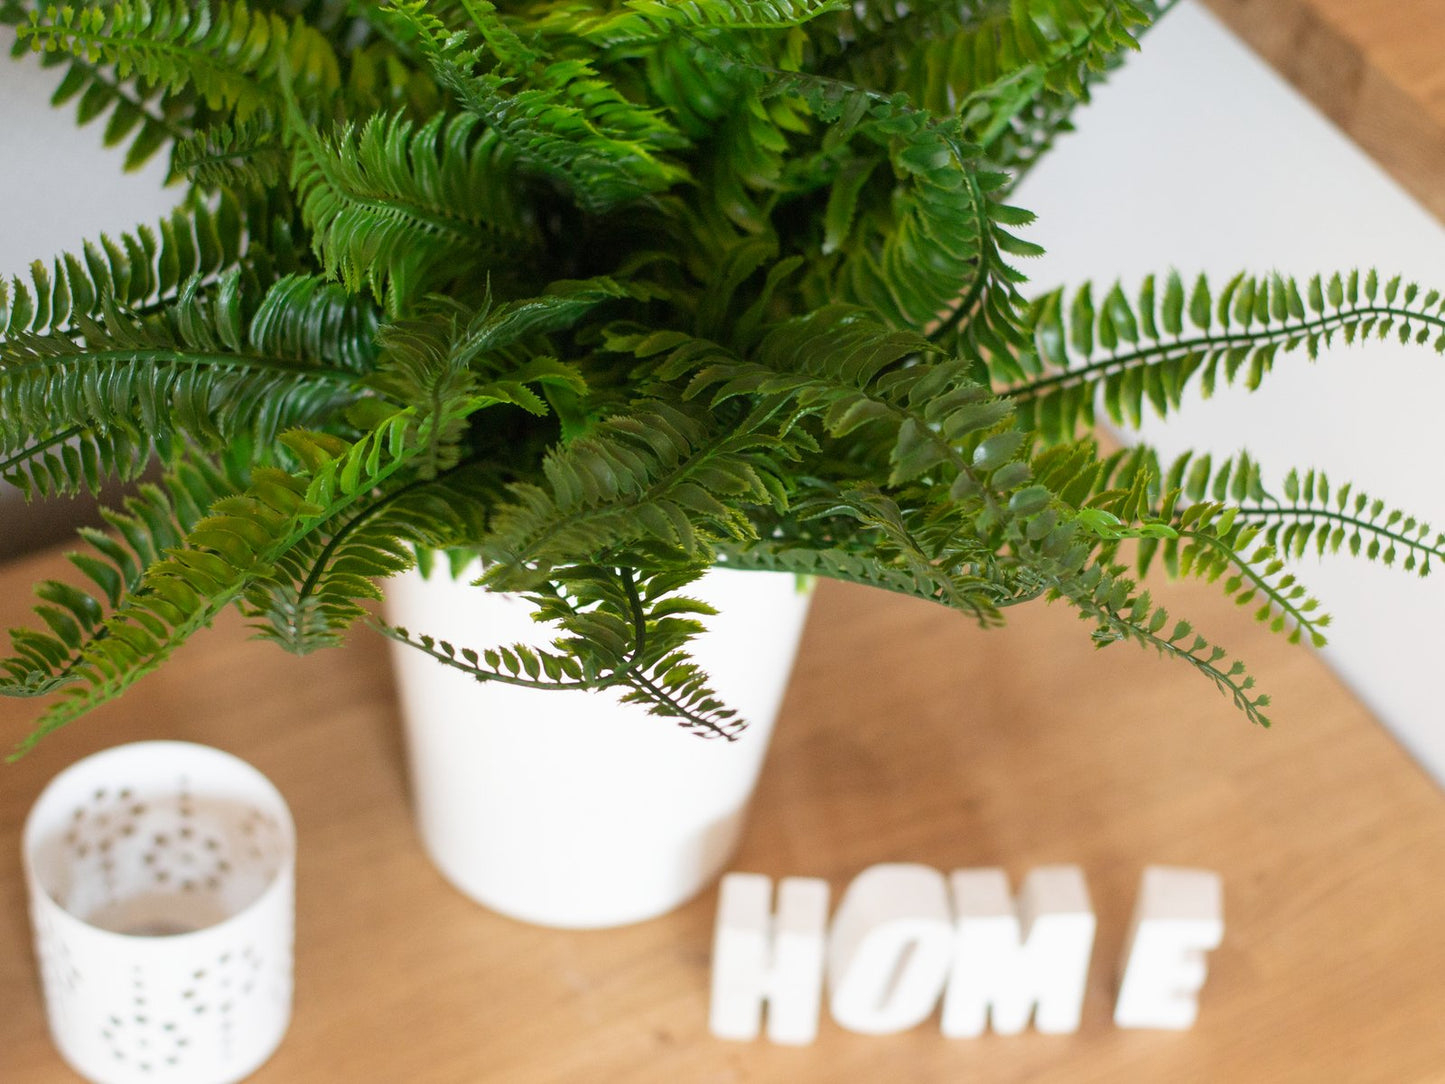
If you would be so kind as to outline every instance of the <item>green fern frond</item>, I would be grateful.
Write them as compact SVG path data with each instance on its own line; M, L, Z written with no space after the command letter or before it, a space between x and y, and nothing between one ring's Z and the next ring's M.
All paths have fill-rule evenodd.
M686 169L662 156L687 144L685 138L655 110L642 108L628 100L583 57L554 61L530 73L529 86L511 90L514 75L475 70L480 61L491 59L490 49L466 48L465 37L428 22L419 12L415 28L437 81L505 143L526 170L570 192L587 213L601 213L654 192L662 191L689 178ZM395 14L412 14L408 8Z
M1218 460L1211 454L1184 453L1176 457L1162 474L1160 489L1165 494L1177 493L1191 501L1210 500L1237 503L1270 499L1263 482L1263 468L1247 451ZM1170 510L1170 502L1166 502L1166 511Z
M939 349L918 333L890 330L865 308L831 306L776 327L762 340L752 361L730 357L726 351L699 350L697 342L685 336L632 344L620 338L611 341L613 349L631 345L639 353L665 343L673 349L656 374L669 381L689 377L685 396L692 399L708 393L714 409L738 396L784 399L796 417L818 415L826 435L858 449L871 448L874 461L888 464L889 485L908 483L927 475L959 499L982 492L998 470L1010 464L1023 445L1023 435L1009 428L1010 408L971 380L968 362L933 359Z
M117 610L139 589L146 574L171 548L180 545L213 503L234 490L231 482L221 470L201 459L183 462L154 484L145 484L125 500L121 510L102 510L108 532L83 527L79 533L89 543L90 551L69 553L69 560L91 583L84 588L47 579L35 588L41 603L35 610L47 629L10 629L12 656L0 661L0 695L38 697L84 677L82 660L88 651L112 634L125 638L125 630L110 630L106 613Z
M658 296L657 290L644 281L625 282L605 275L583 280L558 280L550 283L544 292L534 297L522 297L484 310L473 320L455 347L464 364L494 373L498 371L487 358L517 344L571 328L585 315L608 303L623 300L646 301Z
M1054 508L1055 496L1032 479L1024 434L1012 428L1010 408L972 380L967 361L937 358L938 349L917 333L891 331L865 310L838 306L778 326L760 343L753 360L742 360L692 340L654 336L633 346L638 353L669 344L673 350L656 374L663 379L689 378L686 397L708 396L715 411L739 396L774 402L788 432L797 432L803 419L816 418L822 432L815 456L822 461L856 459L861 479L886 478L896 497L865 483L844 487L820 485L814 494L792 495L790 519L843 515L867 527L873 542L850 539L849 545L868 545L869 558L908 578L908 592L943 602L983 619L1038 587L1026 569L995 562L1002 547L1045 545L1047 560L1083 560L1073 549L1073 530ZM728 544L728 552L743 559L768 551L770 561L785 562L795 539L771 547L765 531L762 543ZM798 444L805 475L814 454Z
M61 53L114 67L121 81L136 79L169 92L194 91L212 111L232 111L240 122L265 108L278 112L283 103L279 86L284 78L298 93L328 95L340 87L340 68L334 51L325 37L301 20L288 22L279 15L253 11L241 0L194 5L172 0L119 0L110 4L80 8L52 6L31 14L29 22L19 28L22 40L35 50Z
M894 593L917 596L918 582L914 576L856 554L793 542L761 539L737 545L720 543L718 549L720 566L746 571L782 572L800 576L832 579L888 590ZM923 596L928 601L936 601L930 596Z
M434 22L430 28L432 37L439 40L438 30L454 29L476 32L486 44L487 49L501 64L514 69L525 69L538 61L542 53L533 45L529 45L489 0L456 0L450 3L436 3L423 0L395 4L398 10L412 17L433 18ZM427 33L428 27L418 27L419 33ZM535 31L528 36L535 38Z
M1262 536L1283 553L1298 559L1312 548L1318 553L1337 553L1346 548L1351 555L1382 561L1387 567L1400 560L1404 570L1429 575L1432 559L1445 559L1445 534L1433 531L1427 523L1364 493L1348 482L1332 489L1324 473L1311 470L1302 475L1292 469L1284 482L1283 499L1266 507L1243 503L1236 514L1243 522L1262 525Z
M1101 509L1128 524L1154 517L1159 499L1159 467L1156 454L1146 447L1137 445L1102 457L1095 441L1088 439L1061 445L1047 446L1037 451L1031 461L1031 468L1036 478L1072 507Z
M1286 633L1293 644L1304 638L1317 647L1325 645L1324 629L1329 623L1329 616L1318 612L1318 604L1289 571L1273 545L1261 539L1259 528L1237 522L1234 508L1215 502L1199 502L1182 509L1173 519L1175 534L1159 543L1159 557L1173 576L1196 576L1220 585L1224 594L1241 607L1255 605L1254 619L1269 625L1272 631Z
M454 413L459 406L474 410L485 404L511 404L541 417L549 412L542 396L564 393L575 401L588 394L588 382L578 367L535 349L551 350L546 335L568 329L596 306L624 298L645 299L652 294L642 283L625 287L606 277L588 280L554 282L544 294L492 306L489 302L462 327L463 312L450 307L409 321L394 321L378 332L384 355L368 385L398 401L426 404L420 419ZM436 475L455 461L451 454L466 429L459 416L453 425L435 427L424 476Z
M1239 606L1255 605L1254 617L1297 642L1306 636L1315 647L1323 645L1328 616L1317 612L1318 603L1286 568L1272 542L1260 538L1260 531L1240 521L1234 500L1263 495L1259 467L1246 453L1224 460L1212 474L1210 457L1181 456L1162 479L1156 455L1147 447L1132 448L1099 460L1088 443L1048 448L1033 461L1037 476L1072 500L1088 505L1083 516L1106 515L1103 533L1107 539L1137 538L1137 566L1142 577L1158 559L1172 577L1195 576L1220 585L1222 592ZM1105 559L1112 559L1118 548L1109 544L1100 551Z
M370 288L379 301L385 294L390 311L400 311L423 290L460 278L483 275L488 267L515 268L519 252L534 244L529 210L517 199L514 155L495 133L470 116L438 114L420 128L401 115L374 115L358 131L347 125L330 140L319 135L292 110L287 127L293 155L291 181L313 235L313 247L327 274L340 279L351 290Z
M76 100L76 124L84 126L108 114L102 137L104 147L126 147L122 168L127 172L140 168L161 148L187 136L190 107L185 101L164 97L160 87L121 80L112 69L57 52L42 52L39 63L46 68L64 66L66 71L50 100L55 107ZM0 4L0 25L24 26L33 13L28 5L18 2ZM32 51L24 38L19 36L11 51L17 58Z
M1168 531L1148 530L1139 538L1136 561L1140 577L1159 563L1171 577L1197 576L1218 584L1240 606L1255 605L1254 616L1277 632L1321 646L1329 619L1285 566L1312 551L1318 554L1344 552L1427 575L1433 561L1445 557L1445 537L1420 519L1368 496L1350 483L1334 488L1322 471L1289 472L1281 498L1264 486L1262 465L1246 452L1220 459L1208 454L1182 453L1162 470L1155 451L1142 445L1099 458L1089 442L1047 448L1032 461L1037 478L1071 503L1109 510L1124 521L1160 524Z
M578 395L586 392L586 383L576 368L546 356L533 356L513 366L497 365L489 378L474 370L466 348L477 336L458 332L453 320L433 315L426 318L395 322L382 329L380 337L386 359L369 383L396 401L417 403L415 425L431 434L415 468L423 479L434 477L456 465L462 453L470 416L488 406L511 405L537 416L546 416L549 408L538 392L559 385Z
M938 117L960 117L968 138L979 145L991 168L1010 173L1009 188L1064 129L1075 107L1089 99L1089 89L1138 47L1134 36L1147 27L1157 12L1154 3L1117 3L1112 0L989 0L982 2L897 4L861 2L809 27L810 37L824 59L824 71L887 93L901 91Z
M339 52L349 57L375 43L376 33L370 22L359 12L353 0L257 0L252 4L253 10L274 12L287 18L300 18L338 45Z
M288 158L279 130L279 121L268 112L259 112L246 120L232 124L217 124L177 142L173 154L173 168L197 185L206 188L274 188L287 172Z
M536 24L541 35L580 39L600 48L621 53L657 45L681 34L696 35L704 40L711 31L732 37L752 31L779 31L800 27L818 17L842 9L846 0L682 0L628 0L620 6L579 3L564 5Z
M250 588L274 582L279 564L344 513L369 501L372 494L406 469L427 434L416 432L412 410L404 409L395 412L355 443L324 434L293 431L281 438L302 467L296 473L269 467L256 468L243 491L219 498L164 555L146 564L134 589L120 596L112 612L97 624L58 671L65 680L57 699L42 715L21 752L52 731L120 694L161 664L196 631L210 623L223 608L242 599ZM139 534L140 544L151 548L154 526L147 522Z
M1034 80L1024 80L1008 94L1000 96L1003 107L989 110L991 136L983 140L986 156L993 166L1010 174L1010 190L1049 152L1060 135L1073 131L1072 118L1078 107L1091 101L1091 91L1118 69L1138 46L1138 36L1146 32L1178 0L1142 0L1127 14L1111 25L1107 14L1098 24L1103 33L1096 39L1092 33L1085 39L1090 47L1064 58L1072 86L1040 85Z
M519 643L482 649L460 648L426 634L413 634L405 628L378 622L376 626L383 635L417 650L443 664L467 674L480 683L495 682L541 691L592 691L603 686L583 677L580 663L573 656L557 651L550 651Z
M686 654L687 643L704 628L695 617L715 613L709 606L675 593L700 574L700 569L654 572L642 577L630 570L582 566L563 570L557 587L527 596L537 608L537 620L555 623L560 633L551 651L520 644L483 649L461 648L427 635L414 636L403 628L380 625L382 633L482 682L499 682L539 690L620 690L622 701L637 704L704 737L734 739L742 729L742 720L717 697L700 668Z
M825 124L838 126L839 138L857 136L885 151L899 179L883 201L867 207L855 202L863 189L847 190L848 203L832 211L837 221L850 223L832 243L847 254L839 263L834 294L884 313L897 327L923 328L939 323L953 333L966 323L971 346L1004 354L1018 338L1012 314L1020 275L1002 259L1003 250L1029 256L1041 250L1006 231L1004 224L1023 225L1033 217L990 200L987 194L1006 179L982 169L978 147L965 141L955 121L940 122L901 95L891 98L848 84L801 73L777 73L771 76L765 93L798 95Z
M380 315L368 301L314 275L287 275L270 286L251 317L247 335L248 345L259 354L327 366L357 374L371 373L377 365Z
M903 593L940 604L971 617L985 627L1002 624L1001 608L1040 596L1046 582L1029 566L1000 561L991 546L958 530L958 518L951 524L941 524L930 514L931 510L897 500L865 482L799 504L802 515L852 518L860 525L872 560L886 567L905 584Z
M1184 389L1194 381L1206 397L1221 383L1240 381L1253 390L1269 373L1278 355L1303 348L1311 359L1338 336L1346 343L1394 335L1400 342L1431 343L1437 352L1445 351L1445 300L1438 291L1425 291L1396 277L1382 283L1375 272L1312 276L1303 286L1291 277L1237 275L1216 293L1202 274L1187 291L1180 274L1171 271L1160 289L1153 275L1144 279L1134 300L1117 283L1096 303L1090 285L1082 286L1067 304L1061 290L1043 296L1029 309L1028 324L1035 346L1029 379L1014 384L1006 391L1024 421L1052 440L1066 441L1092 425L1100 400L1107 416L1120 425L1139 426L1146 401L1162 417L1179 406Z
M748 418L729 428L659 401L644 401L548 453L542 465L546 486L520 483L512 488L512 503L497 510L482 554L492 564L486 582L496 590L530 589L570 554L594 554L603 559L610 549L629 544L656 551L658 562L706 566L715 540L752 538L754 530L743 510L749 504L770 505L780 499L781 489L769 470L768 454L777 441L760 430L761 418Z
M883 11L889 5L867 5L861 19L854 14L839 59L856 78L865 78L869 84L908 93L911 99L939 116L960 115L979 142L990 143L1041 90L1052 90L1079 99L1085 97L1088 73L1107 64L1119 50L1138 48L1132 32L1150 21L1147 12L1127 0L1001 0L991 3L909 5L905 14Z
M720 563L725 567L751 571L785 572L798 576L827 578L872 587L947 606L976 620L983 628L1002 624L1004 608L1037 598L1048 589L1042 578L1027 568L1001 566L986 547L955 544L946 555L931 556L919 540L899 534L900 512L896 502L877 504L877 491L855 490L843 493L819 494L797 505L813 518L799 529L782 531L784 539L764 538L737 544L719 543ZM848 550L836 545L842 536L851 539ZM889 531L869 530L881 522L891 525ZM817 530L808 530L812 523L822 524Z
M58 429L54 433L0 457L0 480L19 489L27 500L98 492L107 480L133 482L144 471L151 453L151 441L132 428L114 425L102 431L74 425Z
M1434 562L1445 557L1445 533L1435 531L1423 520L1370 495L1351 483L1334 486L1323 471L1291 469L1284 479L1280 495L1266 489L1260 480L1260 466L1245 454L1216 464L1210 455L1182 454L1171 464L1162 481L1164 496L1160 514L1172 517L1189 513L1187 505L1180 513L1175 508L1183 500L1228 506L1232 539L1246 533L1287 560L1297 560L1312 552L1317 555L1343 553L1391 566L1399 562L1405 571L1428 575Z
M348 628L367 615L366 603L382 599L375 581L409 569L416 563L415 547L444 548L465 544L484 528L476 513L482 497L489 505L502 497L501 487L486 469L467 463L435 476L419 479L372 498L358 508L350 508L337 521L320 528L277 561L274 575L247 587L242 610L253 618L257 634L298 655L339 644Z
M20 335L75 334L82 319L102 319L107 301L131 309L152 309L177 299L183 284L197 275L208 280L237 265L246 242L240 204L232 194L222 191L214 207L194 200L151 229L144 226L114 238L103 235L97 243L86 243L80 255L65 253L50 263L33 262L28 282L13 276L8 284L0 278L0 357L8 340Z
M201 342L225 341L250 316L242 295L247 289L260 293L269 276L297 262L287 249L285 229L276 229L272 201L262 197L240 200L224 189L212 203L193 198L153 230L147 227L85 245L81 255L64 254L49 264L33 263L28 279L0 280L0 428L0 456L28 447L43 456L63 434L86 431L90 441L124 440L122 431L108 437L110 428L146 431L164 410L165 388L138 393L134 384L149 367L169 368L173 376L189 364L176 353ZM313 344L325 338L328 348L311 359L331 362L330 351L354 354L373 326L338 313L358 309L354 302L334 302L330 321L315 312L291 317L314 321L309 334ZM74 489L82 475L69 470L61 490ZM258 327L269 322L265 310L282 295L268 293ZM158 445L169 441L169 423L157 426ZM68 462L64 455L46 460L51 467ZM220 402L219 409L228 414L237 403ZM213 333L201 334L206 321L214 321ZM282 347L283 357L299 358L299 354Z
M1019 491L1024 497L1003 509L1005 535L1012 540L1012 557L1000 557L968 531L930 520L927 509L909 508L865 488L855 490L822 511L835 516L840 510L882 534L882 542L861 540L868 557L861 564L839 559L835 544L821 551L767 540L727 548L727 563L741 567L823 573L946 604L989 625L1000 621L1000 609L1045 595L1064 598L1096 626L1095 641L1101 645L1127 639L1184 662L1226 693L1251 720L1266 726L1268 698L1253 692L1254 682L1238 661L1221 666L1226 652L1199 636L1187 621L1171 622L1168 614L1103 558L1089 556L1102 545L1099 537L1090 542L1084 512L1072 522L1056 502L1044 499L1037 484Z
M224 274L214 290L202 291L197 275L188 279L175 303L150 316L135 318L105 297L102 319L78 318L79 342L68 335L22 333L9 336L0 348L0 448L27 444L27 434L43 434L47 440L72 427L146 432L159 450L170 449L179 434L212 448L244 434L263 447L283 428L306 421L362 393L362 377L356 370L370 355L375 316L348 298L337 296L316 280L286 279L275 285L250 317L241 292L239 269Z
M945 87L918 87L916 92L940 106L952 103L969 131L985 147L993 145L1020 120L1044 93L1066 94L1077 100L1086 100L1090 74L1107 68L1123 52L1138 49L1135 33L1151 21L1146 11L1128 0L1012 0L1008 13L955 36L955 40L924 46L941 52L931 57L934 71L947 72ZM978 34L992 36L994 46L979 48ZM947 90L940 100L938 90Z
M347 116L401 112L418 121L423 121L445 107L446 95L430 76L422 62L386 40L372 40L344 54L344 87L338 99Z
M1058 582L1056 592L1075 607L1083 619L1095 621L1094 640L1100 647L1125 639L1189 665L1225 694L1250 721L1267 728L1271 721L1265 713L1271 698L1255 691L1255 680L1240 660L1229 660L1227 651L1196 632L1188 621L1172 620L1167 610L1154 602L1148 591L1138 592L1132 580L1096 565L1075 580Z
M724 55L692 38L683 37L660 46L648 59L644 72L650 97L662 104L668 117L689 140L702 146L693 169L699 184L693 195L702 203L701 211L710 221L731 222L751 236L769 233L769 203L783 186L782 177L790 148L788 134L806 131L805 107L798 101L778 96L766 98L759 92L767 77L766 70L743 67L736 56Z
M511 146L528 170L572 192L584 212L599 214L689 180L688 170L662 155L686 145L679 133L654 110L644 110L630 103L583 60L567 60L549 65L538 77L539 86L507 94L506 79L491 75L472 75L460 67L443 62L437 68L439 82L453 91L466 108L479 116Z

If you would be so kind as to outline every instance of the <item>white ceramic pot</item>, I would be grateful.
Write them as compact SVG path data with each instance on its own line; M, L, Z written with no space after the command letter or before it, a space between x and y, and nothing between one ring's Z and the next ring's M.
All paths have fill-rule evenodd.
M718 874L735 849L802 631L809 596L792 575L716 570L686 590L720 609L692 650L723 698L751 724L736 741L706 740L607 692L548 692L480 682L401 644L393 648L405 724L416 817L424 845L443 874L466 895L510 917L554 927L599 928L636 922L665 913L700 891ZM413 572L388 582L387 607L391 622L460 646L480 648L517 642L546 645L551 639L520 598L487 593L439 573L428 580Z

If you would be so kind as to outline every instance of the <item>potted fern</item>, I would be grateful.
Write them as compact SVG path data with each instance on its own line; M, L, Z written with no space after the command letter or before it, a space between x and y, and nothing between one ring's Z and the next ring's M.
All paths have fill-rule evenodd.
M35 498L70 493L163 464L73 559L90 586L39 584L41 629L15 631L0 692L54 698L21 748L126 689L226 606L239 606L262 636L300 653L336 644L362 620L440 675L538 705L561 695L612 695L643 718L611 729L476 717L404 665L403 692L430 716L467 711L413 746L463 812L443 815L418 796L429 848L455 881L462 858L548 848L532 886L469 889L507 911L567 925L616 922L657 912L697 889L724 859L762 749L755 732L737 784L704 815L679 806L748 736L730 698L748 701L752 667L720 696L689 651L714 608L692 598L693 581L719 566L794 608L780 619L724 584L720 607L780 636L754 647L780 671L752 711L765 727L801 620L791 578L826 576L923 597L989 625L1033 598L1061 599L1090 621L1099 645L1130 639L1190 666L1260 725L1268 704L1240 663L1157 605L1134 579L1152 567L1209 578L1291 639L1321 643L1324 620L1285 564L1310 549L1345 549L1425 572L1445 539L1360 493L1293 474L1275 494L1250 458L1160 460L1146 447L1102 453L1091 436L1098 408L1125 426L1149 406L1167 414L1189 386L1264 379L1278 356L1377 332L1441 344L1441 296L1375 277L1180 279L1025 299L1015 260L1037 252L1007 194L1156 11L1132 0L898 4L868 0L539 0L388 3L134 0L42 11L8 0L0 14L46 62L69 65L58 98L79 96L82 120L102 112L131 165L166 147L185 194L170 220L53 259L0 289L0 469ZM462 569L466 597L520 596L551 631L551 643L507 645L498 619L455 608L429 627L414 601L443 584L403 578L389 622L374 613L379 581L422 564ZM650 901L591 910L574 828L605 871L622 859L599 848L637 843L672 869ZM527 812L468 807L482 772L525 781ZM648 714L733 742L696 743Z

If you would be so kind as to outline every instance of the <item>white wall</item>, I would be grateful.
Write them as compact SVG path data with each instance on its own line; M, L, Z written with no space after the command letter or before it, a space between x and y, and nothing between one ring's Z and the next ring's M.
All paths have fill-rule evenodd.
M8 152L0 155L0 274L6 278L26 271L35 258L50 260L62 250L78 251L82 243L103 233L127 230L142 222L153 223L170 211L179 197L179 188L164 189L165 153L159 155L138 172L122 174L123 151L102 147L103 117L78 130L73 121L75 100L56 110L49 106L49 98L62 77L65 68L42 69L34 56L16 63L7 56L15 36L9 28L0 28L0 136ZM84 502L56 501L26 510L16 490L0 482L0 558L63 535L66 520L80 514Z
M1202 9L1186 2L1149 33L1142 52L1077 116L1077 129L1022 186L1014 201L1041 215L1028 235L1049 251L1025 268L1040 290L1092 278L1106 284L1121 276L1128 288L1148 272L1207 270L1221 284L1238 269L1300 273L1376 265L1445 291L1445 230L1278 76ZM1148 424L1145 437L1169 453L1193 447L1227 453L1246 446L1279 479L1290 466L1324 468L1334 482L1348 481L1445 529L1445 457L1440 404L1445 403L1445 360L1426 348L1374 343L1338 350L1312 367L1303 353L1277 358L1274 372L1255 395L1232 391L1191 405L1166 426ZM1345 558L1305 561L1299 571L1335 618L1326 658L1438 778L1445 778L1445 733L1434 679L1445 621L1445 566L1426 580ZM1310 720L1289 717L1290 689L1274 689L1279 724L1308 727Z
M102 147L103 117L78 130L73 122L75 99L58 109L49 106L49 98L65 72L63 66L43 70L35 56L13 61L7 57L15 36L8 27L0 30L0 127L8 152L0 157L0 271L9 274L25 269L34 258L51 256L64 249L78 250L81 243L106 231L126 230L141 222L153 222L169 212L180 196L180 188L163 189L166 154L160 153L136 173L122 173L123 149L108 150Z

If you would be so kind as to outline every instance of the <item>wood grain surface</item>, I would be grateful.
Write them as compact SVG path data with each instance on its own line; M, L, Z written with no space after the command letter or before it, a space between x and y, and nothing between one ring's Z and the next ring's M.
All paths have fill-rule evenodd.
M1283 75L1439 219L1445 220L1445 58L1445 4L1438 0L1203 0L1205 5Z
M1017 880L1037 863L1078 862L1086 873L1100 923L1082 1029L1075 1035L944 1040L935 1020L891 1038L849 1035L825 1018L820 1041L804 1050L716 1041L705 1032L714 889L668 917L619 931L579 933L534 929L485 912L450 889L424 860L409 822L393 692L381 643L364 634L342 650L298 660L246 639L239 622L225 619L124 699L52 738L0 777L0 1077L7 1084L73 1081L47 1039L26 921L17 839L24 814L48 777L84 753L132 739L171 737L207 742L240 754L273 778L292 806L300 835L296 1009L289 1037L256 1084L446 1084L787 1082L1202 1082L1413 1082L1445 1079L1441 978L1445 973L1445 803L1436 788L1312 655L1266 635L1204 587L1167 588L1174 608L1248 657L1278 700L1274 730L1254 730L1193 673L1123 644L1098 652L1069 610L1037 604L1016 613L1007 629L984 632L943 610L866 589L821 586L736 870L827 877L837 895L855 873L879 861L920 861L943 869L1000 864ZM1212 959L1198 1026L1188 1033L1128 1032L1110 1023L1116 964L1142 867L1155 862L1218 869L1226 888L1226 939ZM50 555L0 571L0 623L22 621L29 582L60 567ZM0 733L7 745L23 733L35 705L0 703Z

